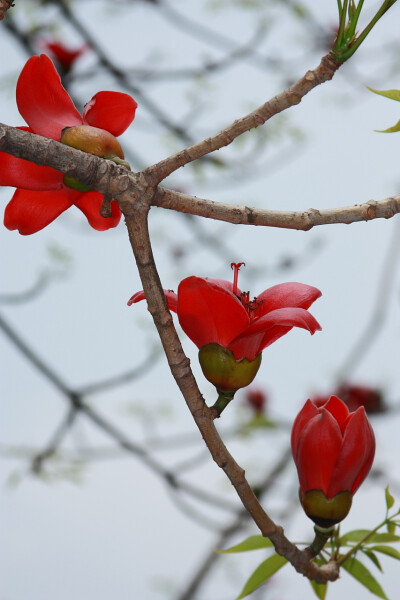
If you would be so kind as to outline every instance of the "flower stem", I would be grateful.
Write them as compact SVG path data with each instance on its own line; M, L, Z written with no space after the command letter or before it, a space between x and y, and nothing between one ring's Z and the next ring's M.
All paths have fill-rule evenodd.
M234 397L235 391L230 391L218 390L217 388L218 394L218 398L212 408L216 411L216 418L219 418L221 414L226 407Z
M323 528L316 525L314 526L315 536L313 541L310 546L306 549L309 554L313 557L317 556L321 551L332 534L333 534L335 527L333 526L329 528Z

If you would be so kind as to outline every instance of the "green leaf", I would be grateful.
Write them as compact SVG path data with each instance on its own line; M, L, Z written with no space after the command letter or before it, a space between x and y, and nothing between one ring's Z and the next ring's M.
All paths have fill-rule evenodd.
M311 586L317 597L321 600L325 600L326 595L327 591L327 584L319 584L312 580L310 580L310 582Z
M350 557L342 564L343 568L358 581L363 585L371 592L384 600L388 600L387 596L383 590L380 585L367 568L359 561L353 557Z
M377 545L372 547L371 546L370 550L384 554L394 558L398 560L400 560L400 552L396 549L390 546L381 545Z
M371 549L362 549L361 551L366 555L381 572L383 572L383 570L378 558L377 557Z
M376 533L371 536L367 541L366 544L371 545L369 544L375 543L373 544L380 543L388 543L399 542L400 540L400 536L395 535L391 533L387 532L388 533Z
M284 557L277 554L273 554L259 565L247 581L244 586L240 594L235 600L240 600L250 594L264 583L283 566L287 563L287 559Z
M263 548L268 548L273 546L272 542L267 538L260 535L254 535L249 537L239 544L225 550L217 550L215 551L221 554L246 552Z
M389 521L387 524L387 531L390 533L394 534L396 530L396 523L392 521Z
M359 530L354 530L349 532L342 536L341 537L339 541L341 546L342 545L348 545L348 542L358 542L366 536L369 532L369 530L361 529Z
M365 87L371 91L379 95L398 101L400 101L400 90L392 89L393 90L379 91L374 89L368 86Z
M375 533L370 536L364 543L367 545L385 542L385 543L396 542L400 541L400 536L395 535L392 533L389 532L385 533ZM351 545L352 542L357 543L361 541L369 532L369 530L356 530L349 532L340 538L340 545Z
M399 132L400 130L400 119L395 125L384 130L375 130L375 131L384 133Z
M390 510L390 508L394 505L395 501L394 497L390 494L389 488L389 484L385 489L385 497L387 509Z

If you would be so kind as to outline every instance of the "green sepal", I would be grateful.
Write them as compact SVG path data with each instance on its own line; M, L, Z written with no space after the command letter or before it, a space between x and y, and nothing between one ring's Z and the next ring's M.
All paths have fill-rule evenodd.
M327 498L322 490L309 490L303 493L300 488L299 493L300 501L305 512L310 519L319 526L325 529L329 528L343 520L349 512L352 504L352 495L347 491L340 492L332 498Z
M246 358L237 361L231 351L224 347L216 343L209 343L200 348L199 353L199 360L204 376L220 391L225 391L234 392L241 388L248 386L254 379L259 369L261 363L262 353L258 354L254 360L250 361Z

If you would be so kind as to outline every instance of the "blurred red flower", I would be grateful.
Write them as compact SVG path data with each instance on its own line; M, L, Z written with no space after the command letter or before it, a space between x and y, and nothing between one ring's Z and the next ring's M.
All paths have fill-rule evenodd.
M86 105L81 117L66 90L62 86L60 78L51 60L45 55L30 57L21 73L17 83L16 97L19 111L29 126L19 128L45 137L60 141L64 128L85 125L103 130L114 136L120 136L134 119L137 103L125 93L101 91L97 93ZM35 233L49 224L62 213L73 205L77 206L85 215L93 229L104 230L117 226L121 215L117 202L111 202L112 216L108 218L102 217L99 212L104 196L96 191L82 192L65 185L63 173L46 166L39 166L26 160L1 152L0 157L0 185L17 188L5 211L4 224L10 230L17 230L24 235Z
M256 414L261 414L264 412L267 400L267 395L262 389L256 388L248 388L245 393L245 400L248 406L253 409Z
M183 280L179 285L177 294L168 290L164 290L167 303L170 310L177 313L180 325L191 340L200 348L211 343L215 343L231 351L237 362L244 358L251 361L267 347L289 332L294 326L308 330L312 335L321 328L315 318L306 310L322 294L317 288L299 283L285 283L270 287L251 301L249 292L242 292L237 286L238 269L242 263L232 265L235 270L234 284L225 280L202 278L192 276ZM133 295L127 305L141 301L146 297L142 291Z
M374 414L384 412L386 409L382 393L377 389L371 388L367 386L343 383L335 390L333 395L339 397L347 406L350 411L355 411L361 406L363 406L368 414ZM317 395L312 397L312 402L319 407L328 402L330 395Z
M66 73L70 71L77 59L89 49L89 45L85 43L74 50L67 47L64 43L54 40L50 40L40 39L37 46L44 52L52 57L61 67L64 73Z
M348 407L350 411L354 411L361 406L363 406L368 414L380 413L385 411L385 407L382 394L379 390L368 387L369 386L354 385L343 383L337 390L336 395L342 399Z

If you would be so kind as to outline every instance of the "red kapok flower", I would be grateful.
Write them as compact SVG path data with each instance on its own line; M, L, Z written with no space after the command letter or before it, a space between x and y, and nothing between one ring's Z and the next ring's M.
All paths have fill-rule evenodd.
M248 406L257 414L263 414L267 400L267 394L261 389L253 387L254 388L249 388L246 392L245 396L245 400Z
M386 408L382 393L380 390L362 385L356 385L348 383L343 383L334 391L334 395L338 397L347 405L348 409L352 412L361 406L363 406L367 414L372 414L384 412ZM319 407L327 403L331 395L325 394L313 396L311 400L314 404Z
M342 399L349 409L350 411L354 411L361 406L363 406L368 414L380 413L385 411L386 409L382 394L380 390L366 386L349 384L343 383L337 390L336 395Z
M124 153L115 137L121 135L134 119L137 103L125 93L103 91L98 93L87 103L81 116L75 107L70 97L61 84L60 78L51 60L45 55L30 57L18 78L16 94L19 112L30 126L19 128L58 141L67 133L73 131L79 140L67 144L74 147L121 162ZM112 216L107 218L98 214L103 200L103 195L96 191L83 191L82 184L64 176L61 172L46 166L39 166L26 160L17 158L6 153L0 152L0 185L17 188L5 211L4 224L10 230L17 229L23 235L35 233L49 224L62 213L73 205L77 206L86 216L91 226L97 230L105 230L116 226L119 222L121 214L116 202L111 202ZM104 152L92 149L93 137L101 145L103 137L107 137L107 147ZM85 132L89 129L92 133L89 148L85 147ZM109 146L110 136L114 138L111 150Z
M168 290L164 291L169 309L177 313L180 325L191 340L200 348L209 343L216 343L231 351L237 361L246 358L251 361L265 348L287 333L295 326L308 330L312 335L321 328L313 316L306 310L322 294L317 288L299 283L284 283L271 287L250 301L250 292L242 292L237 286L237 272L240 265L233 264L235 271L234 283L223 280L203 278L192 276L180 281L177 294ZM146 297L142 291L133 295L127 305L141 301Z
M300 486L300 499L306 514L320 526L329 527L345 518L350 509L353 495L367 476L372 465L375 452L375 437L363 407L358 408L355 412L350 412L345 404L336 396L332 396L326 404L320 407L308 400L296 418L293 426L291 438L292 454L298 471Z
M45 40L43 39L38 42L38 47L46 53L51 55L54 60L60 65L65 73L69 72L78 58L89 49L89 46L86 42L74 50L67 47L64 43L54 40Z
M322 293L314 287L298 283L286 283L275 286L266 290L252 301L249 292L241 292L237 285L238 271L242 263L232 265L235 270L234 282L190 276L179 283L178 293L164 290L168 307L177 314L181 327L200 350L200 360L205 376L220 390L236 390L249 384L255 376L260 364L262 350L290 331L294 326L306 329L312 334L322 328L307 309ZM127 305L141 301L146 297L143 291L133 295Z

